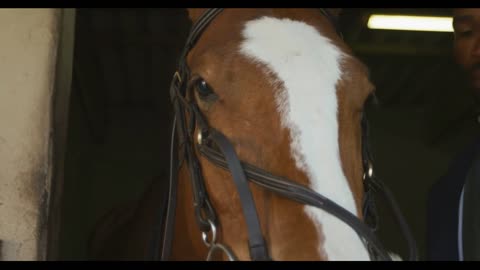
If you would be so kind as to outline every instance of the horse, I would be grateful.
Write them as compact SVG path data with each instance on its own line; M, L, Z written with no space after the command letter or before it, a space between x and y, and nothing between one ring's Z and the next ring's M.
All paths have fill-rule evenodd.
M374 94L374 86L369 79L368 68L357 58L343 40L337 26L339 10L325 9L189 9L188 13L193 25L172 81L171 96L175 114L175 122L172 137L172 162L168 205L162 238L161 258L175 260L210 260L215 258L233 260L351 260L392 259L391 253L386 251L365 221L366 212L372 212L369 196L372 184L385 191L385 186L373 180L373 169L366 144L364 108L366 101ZM411 235L403 219L399 219L411 248L411 258L415 259L416 253ZM393 203L396 214L399 209Z
M374 174L368 143L368 126L364 110L366 102L374 95L374 85L369 79L369 71L343 40L338 27L339 9L187 9L192 28L172 79L170 93L175 117L172 128L170 176L167 184L158 184L166 193L163 200L150 189L148 198L135 207L144 214L132 215L130 223L147 215L146 207L159 207L155 217L150 214L147 219L154 225L151 234L137 225L135 231L142 231L142 239L150 238L148 245L138 253L146 252L147 260L309 260L352 260L359 261L400 259L385 249L375 234L378 217L375 210L374 191L383 191L398 221L409 246L409 260L418 259L414 239L390 191ZM103 228L105 232L116 220L111 217ZM122 233L130 231L123 226Z

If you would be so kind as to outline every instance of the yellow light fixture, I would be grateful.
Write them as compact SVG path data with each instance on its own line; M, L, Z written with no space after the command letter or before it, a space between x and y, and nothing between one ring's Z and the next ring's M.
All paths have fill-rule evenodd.
M369 18L367 25L370 29L396 30L413 31L447 32L453 32L453 28L452 24L453 18L451 17L416 16L394 15L373 14Z

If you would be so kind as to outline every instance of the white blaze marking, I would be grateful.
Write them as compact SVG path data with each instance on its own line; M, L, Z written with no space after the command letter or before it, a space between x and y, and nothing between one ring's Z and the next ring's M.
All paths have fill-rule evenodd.
M281 114L282 125L290 130L292 139L291 144L292 153L298 168L307 174L310 180L310 188L328 198L356 215L356 209L354 198L342 169L339 148L338 133L336 84L342 76L340 65L341 60L344 55L339 49L313 27L303 22L269 17L264 17L246 23L243 33L244 40L240 46L240 52L252 61L260 63L267 68L266 73L273 74L273 85L283 85L283 87L277 87L275 95L278 109ZM346 224L322 210L306 206L305 211L317 226L319 234L322 229L325 236L325 245L317 247L319 252L324 249L330 260L369 260L368 253L357 234Z

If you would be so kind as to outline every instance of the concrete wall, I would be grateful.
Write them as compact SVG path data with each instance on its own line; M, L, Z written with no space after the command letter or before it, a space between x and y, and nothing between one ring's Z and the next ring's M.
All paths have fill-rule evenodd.
M47 9L0 9L0 239L2 243L1 260L36 260L43 259L45 255L42 245L46 228L45 210L48 206L48 198L52 168L51 156L52 144L50 137L52 126L52 103L54 87L58 34L58 23L61 10Z

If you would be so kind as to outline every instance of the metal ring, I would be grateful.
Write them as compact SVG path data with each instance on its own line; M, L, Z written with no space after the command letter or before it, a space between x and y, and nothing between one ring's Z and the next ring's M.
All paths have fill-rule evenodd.
M213 254L215 250L220 249L225 254L226 254L229 261L236 261L237 259L231 250L230 250L225 246L221 244L215 244L210 247L206 260L207 261L211 261L212 254Z
M210 219L207 220L210 225L210 230L209 230L212 234L212 239L209 243L208 241L208 237L207 233L209 232L202 232L202 239L205 244L208 247L212 247L210 246L215 245L216 239L216 227Z

